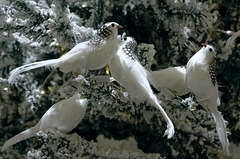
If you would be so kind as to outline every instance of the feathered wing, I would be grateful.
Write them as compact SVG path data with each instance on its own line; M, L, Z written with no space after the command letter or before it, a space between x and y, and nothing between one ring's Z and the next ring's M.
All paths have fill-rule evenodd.
M148 77L149 81L151 84L152 85L158 90L160 90L160 87L168 87L168 80L165 78L167 78L166 74L167 72L165 71L166 69L158 71L153 71L149 72L149 76ZM170 78L169 80L171 80Z
M220 141L221 142L224 153L228 155L229 153L229 140L228 142L226 127L225 122L223 118L218 110L217 110L213 112L212 111L212 115L216 124L216 128Z
M69 132L77 126L83 118L85 114L85 112L87 108L88 100L86 99L82 99L80 98L80 94L76 93L73 96L67 99L59 101L60 102L56 103L46 112L38 123L41 130L45 131L47 128L56 129L63 133L67 133Z
M16 135L8 140L3 146L1 150L4 151L9 147L19 142L28 138L30 138L34 136L38 131L37 131L36 127L31 127L33 128L30 128Z
M76 103L74 103L76 106L72 108L72 109L71 113L68 118L64 119L66 120L62 122L65 124L60 124L58 127L59 130L64 133L67 133L71 131L81 122L85 115L85 114L87 107L88 101L85 97L85 99L75 99ZM71 105L69 105L64 106L67 107Z
M164 95L162 96L169 98L167 99L172 99L176 96L168 89L167 83L165 82L167 82L166 78L163 74L162 75L163 71L147 71L148 76L148 80L151 85L156 89L161 92L161 96Z
M185 82L186 69L183 67L177 66L179 67L170 67L162 70L156 71L151 71L149 74L148 78L151 85L158 90L162 92L163 88L166 88L174 94L180 96L184 95L190 92ZM172 99L174 97L173 95Z
M9 75L8 81L9 83L13 83L18 75L23 72L24 72L34 69L42 67L57 67L59 60L57 59L51 59L53 60L49 60L37 62L32 63L21 66L15 69L10 72L10 77Z
M141 101L138 102L142 102L142 100L146 100L152 92L152 91L147 79L147 75L146 70L142 67L138 61L134 61L130 64L126 64L125 71L125 75L124 75L127 79L125 86L124 86L128 91L134 100L136 97L140 96L141 99L137 99ZM134 86L134 89L135 90L128 89L131 88ZM132 86L127 86L127 85L131 85ZM144 97L144 98L141 97L145 96ZM133 85L137 85L135 86ZM131 92L133 93L130 93ZM142 95L139 95L140 94Z

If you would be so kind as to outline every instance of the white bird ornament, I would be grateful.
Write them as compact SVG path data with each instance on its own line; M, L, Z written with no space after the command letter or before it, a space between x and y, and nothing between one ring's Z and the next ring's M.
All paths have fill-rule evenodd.
M140 64L135 54L133 54L137 52L137 44L133 37L127 37L120 40L120 42L119 47L117 53L114 58L110 61L109 66L112 77L126 89L130 96L131 100L135 101L136 103L140 103L145 101L149 101L153 106L160 110L160 111L167 123L167 130L166 130L164 135L167 135L169 139L170 138L174 135L174 126L172 122L159 103L150 86L148 79L148 73L146 69Z
M47 111L42 117L36 125L16 135L8 140L3 146L1 150L3 151L7 149L8 147L13 145L21 141L32 137L36 135L36 133L40 131L40 130L44 131L49 128L51 129L58 130L63 133L67 133L74 129L80 122L83 118L85 114L87 107L88 101L85 97L85 99L81 99L79 93L74 93L76 94L67 99L58 102L48 109Z
M94 37L87 41L79 43L68 52L59 58L57 59L53 59L37 62L32 63L21 66L11 71L8 80L9 83L13 83L18 75L23 72L42 67L47 67L60 68L61 71L65 73L73 71L77 69L85 69L94 70L99 69L103 67L108 64L111 59L115 56L117 49L118 43L117 39L118 33L118 29L123 27L117 23L113 22L108 22L101 27L97 32L97 33Z
M186 83L191 92L194 94L196 98L200 105L204 107L208 112L212 114L213 117L216 124L216 128L223 150L225 154L229 154L229 140L228 142L226 127L225 122L223 118L217 108L220 104L220 100L218 94L218 84L216 78L215 70L216 60L215 62L216 53L213 47L209 45L203 44L203 46L195 55L191 57L187 64L186 71Z

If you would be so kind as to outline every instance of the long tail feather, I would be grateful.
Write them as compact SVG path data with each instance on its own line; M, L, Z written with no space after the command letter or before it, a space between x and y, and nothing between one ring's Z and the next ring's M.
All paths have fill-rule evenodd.
M216 129L219 136L220 141L222 145L223 150L225 154L229 155L229 140L228 142L226 127L225 122L219 111L215 111L217 112L212 113L214 119L216 123Z
M37 62L32 63L21 66L15 69L10 72L10 77L9 75L8 81L9 83L13 83L18 75L23 72L24 72L34 69L42 67L46 66L45 67L49 66L52 67L57 67L57 63L59 62L59 59L52 59L50 60L49 60Z
M152 96L151 98L150 96L150 101L152 105L156 107L156 108L160 110L160 111L167 123L167 129L164 134L164 136L167 135L169 140L171 137L172 139L172 135L173 136L175 131L174 130L174 126L172 122L162 107L159 103L159 102L156 97L157 96Z
M33 137L36 133L36 131L35 127L31 127L33 128L30 128L16 135L8 140L3 146L1 150L2 151L6 150L7 148L19 142L28 138L29 138Z

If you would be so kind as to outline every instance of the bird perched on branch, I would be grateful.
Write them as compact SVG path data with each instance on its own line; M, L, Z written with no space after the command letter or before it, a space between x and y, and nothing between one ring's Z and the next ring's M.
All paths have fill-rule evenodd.
M117 53L114 58L110 61L109 66L111 74L115 80L119 83L126 89L129 94L131 99L137 103L141 103L142 102L147 101L155 107L160 110L160 111L167 123L167 130L165 131L165 135L167 135L169 139L170 138L174 135L174 126L172 122L159 103L159 102L153 92L148 81L148 75L147 71L139 62L135 54L137 51L137 44L133 37L126 37L128 38L123 38L120 42L119 47Z
M82 99L80 98L80 94L76 93L73 96L67 99L61 101L55 104L47 110L47 111L42 117L36 125L16 135L10 139L3 145L2 150L3 151L9 147L21 141L34 136L38 132L41 130L44 131L49 128L52 129L58 130L63 133L67 133L74 129L80 122L83 118L85 114L87 108L88 100L86 99Z
M9 83L13 83L16 78L20 73L41 67L47 67L60 68L61 71L65 73L70 72L79 68L82 69L96 70L101 68L108 64L111 59L113 58L116 53L118 44L117 38L118 34L118 29L123 27L117 23L113 22L109 22L105 24L98 30L96 35L91 39L87 41L79 43L68 52L58 59L54 59L42 61L24 65L17 68L11 71L8 80Z
M216 60L215 62L216 53L213 47L209 45L203 44L203 45L202 49L198 51L195 55L191 57L187 64L186 71L186 83L190 90L195 96L200 105L204 107L209 113L211 113L215 121L216 125L216 129L220 140L222 145L223 150L227 155L229 152L229 140L228 142L226 127L225 122L223 118L217 108L220 104L220 100L218 96L218 85L215 72Z
M150 72L149 79L151 85L159 91L163 92L164 95L165 91L167 91L164 89L168 89L170 92L166 92L168 94L170 94L170 98L174 98L175 95L180 96L182 96L190 92L190 91L186 84L185 80L186 72L186 68L184 67L179 66L177 67L171 67L164 69ZM174 94L171 95L171 93L172 93Z

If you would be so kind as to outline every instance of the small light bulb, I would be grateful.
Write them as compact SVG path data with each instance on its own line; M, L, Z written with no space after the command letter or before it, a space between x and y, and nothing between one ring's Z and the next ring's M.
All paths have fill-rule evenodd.
M39 93L42 95L46 94L45 93L45 91L43 90Z
M82 5L83 8L87 7L88 5L85 1Z
M4 87L3 90L4 92L8 93L12 93L10 89L8 87Z
M8 87L5 87L3 90L7 92L8 91Z
M226 31L227 34L231 34L233 32L229 30Z
M106 74L109 75L110 74L109 67L110 66L106 66Z
M64 51L64 49L62 45L60 43L59 46L62 51Z

